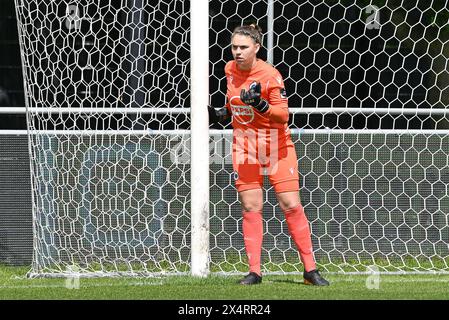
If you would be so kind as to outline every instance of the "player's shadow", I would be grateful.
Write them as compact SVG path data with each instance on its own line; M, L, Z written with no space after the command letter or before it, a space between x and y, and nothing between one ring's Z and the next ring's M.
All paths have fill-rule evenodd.
M266 282L277 283L285 283L297 285L306 285L302 280L290 279L270 279L270 280Z

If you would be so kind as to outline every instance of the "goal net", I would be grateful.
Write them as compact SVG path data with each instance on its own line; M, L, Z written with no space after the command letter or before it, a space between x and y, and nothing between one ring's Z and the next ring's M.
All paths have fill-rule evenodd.
M290 117L289 124L298 155L301 187L300 196L310 222L315 255L319 268L331 272L370 272L375 265L380 272L449 272L449 201L448 188L449 125L446 108L449 103L449 11L447 1L349 0L345 1L323 0L297 1L277 0L231 1L209 0L209 85L210 105L218 107L225 103L226 83L223 65L232 58L229 46L232 30L241 24L256 22L264 29L264 43L260 57L272 63L283 75L289 100ZM196 186L191 182L190 106L190 13L195 1L100 0L44 1L16 0L25 85L32 174L34 242L33 275L61 275L76 272L87 275L146 274L190 272L191 248L202 244L191 242L191 192ZM211 272L235 273L248 271L241 228L241 208L233 180L231 151L232 130L229 124L210 127L210 213L209 255ZM263 272L282 273L303 271L273 190L266 181L264 212Z

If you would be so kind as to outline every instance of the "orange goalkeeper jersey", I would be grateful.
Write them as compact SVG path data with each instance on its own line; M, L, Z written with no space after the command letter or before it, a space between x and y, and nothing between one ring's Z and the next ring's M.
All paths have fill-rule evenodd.
M275 129L278 137L277 146L280 148L291 142L288 124L289 115L288 108L288 102L285 90L282 76L274 67L262 60L258 59L256 64L251 70L245 71L238 69L234 60L230 61L226 64L225 71L227 79L227 102L226 106L232 115L232 125L235 133L236 129L240 129L244 134L252 130L256 131L256 135L262 131L269 135ZM260 113L251 106L244 104L240 99L240 93L243 88L248 90L251 84L258 82L261 84L261 95L269 104L268 112ZM269 146L271 141L266 141Z
M244 163L256 163L270 166L277 162L279 158L286 154L285 149L293 146L288 125L289 114L288 109L288 102L282 77L274 67L262 60L258 59L256 64L251 70L245 71L238 69L234 60L228 62L225 68L225 72L227 79L227 108L232 114L232 125L234 129L233 140L233 165ZM242 89L249 90L250 85L257 82L261 83L261 96L269 103L269 109L264 113L260 113L254 107L247 105L240 100L240 93Z
M288 110L288 104L283 79L279 72L272 66L262 60L258 59L256 64L250 71L243 71L238 69L234 60L227 63L225 68L225 72L227 79L227 109L231 112L233 117L232 124L234 129L268 129L272 128L288 130L287 124L289 115ZM249 90L250 85L255 82L260 82L262 98L266 100L270 106L269 110L265 113L261 114L252 107L245 104L240 100L240 93L242 88Z

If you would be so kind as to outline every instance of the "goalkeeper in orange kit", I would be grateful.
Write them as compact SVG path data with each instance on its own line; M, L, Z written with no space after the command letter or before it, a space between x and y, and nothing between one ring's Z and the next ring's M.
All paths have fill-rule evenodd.
M299 198L299 178L296 153L287 123L289 116L287 98L282 77L274 67L256 57L261 45L262 35L259 26L252 25L238 27L234 30L231 40L232 52L234 59L226 64L225 71L227 79L227 106L220 109L209 108L209 117L211 122L218 122L232 115L233 137L233 165L235 182L243 208L243 232L245 248L248 258L250 273L239 282L246 285L256 284L262 282L261 265L261 253L263 233L263 220L262 216L263 200L263 176L267 175L271 184L274 188L281 208L285 215L289 231L299 251L304 267L304 283L322 286L330 284L317 272L312 245L309 224Z

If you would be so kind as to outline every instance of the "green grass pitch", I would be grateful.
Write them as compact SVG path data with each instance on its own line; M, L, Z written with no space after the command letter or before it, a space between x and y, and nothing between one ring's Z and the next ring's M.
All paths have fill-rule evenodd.
M56 278L48 279L44 278L32 279L26 278L27 267L18 267L0 266L0 299L18 299L22 300L35 299L58 299L97 300L101 299L166 300L287 300L369 299L445 299L449 299L449 275L429 275L425 274L405 275L380 275L378 289L372 282L369 289L367 285L368 275L323 274L331 283L331 287L315 287L303 285L301 275L265 275L261 285L248 287L241 286L236 283L240 276L224 276L212 275L207 278L194 278L187 276L172 276L153 278L81 278L78 283L72 279Z

